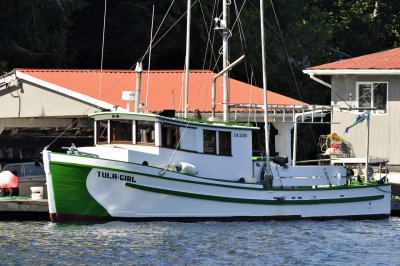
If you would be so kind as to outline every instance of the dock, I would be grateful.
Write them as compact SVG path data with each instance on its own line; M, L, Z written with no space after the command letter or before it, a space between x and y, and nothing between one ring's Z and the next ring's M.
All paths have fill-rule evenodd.
M396 199L392 199L391 204L391 215L394 216L400 216L400 198Z
M37 200L32 200L31 198L23 197L2 197L0 200L0 221L50 221L48 207L48 203L47 199Z

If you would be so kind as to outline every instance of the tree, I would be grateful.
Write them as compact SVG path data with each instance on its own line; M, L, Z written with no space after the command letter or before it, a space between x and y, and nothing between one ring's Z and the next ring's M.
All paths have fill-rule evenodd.
M60 0L56 1L49 0L45 1L41 0L17 1L8 0L0 2L0 28L2 33L0 37L0 56L1 66L3 71L16 67L65 67L71 62L66 53L65 39L67 34L67 30L70 25L68 18L72 11L85 7L85 1L64 1Z

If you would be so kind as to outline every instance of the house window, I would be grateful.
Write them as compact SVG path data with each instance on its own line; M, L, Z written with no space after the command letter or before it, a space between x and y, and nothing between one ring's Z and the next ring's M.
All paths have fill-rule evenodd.
M136 121L136 142L139 143L145 143L154 144L155 140L155 133L154 126L154 122L144 121Z
M221 155L225 155L230 156L231 154L231 132L219 131L218 134L219 140L218 138L219 144L219 154Z
M361 107L370 108L376 108L375 113L387 113L387 104L388 86L387 82L362 82L357 83L358 101L358 107L363 108Z
M111 137L111 142L127 142L132 143L132 128L133 122L130 120L112 120L114 121L110 121Z
M180 140L179 133L179 126L168 124L162 124L161 128L162 134L162 147L173 148L179 148L179 138Z
M203 133L203 145L204 153L211 154L216 154L216 131L208 130L204 130Z

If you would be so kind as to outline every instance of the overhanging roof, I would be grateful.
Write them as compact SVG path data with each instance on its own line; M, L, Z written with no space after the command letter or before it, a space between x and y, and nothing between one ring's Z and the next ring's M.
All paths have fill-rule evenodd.
M361 56L343 60L337 61L308 68L302 71L305 73L311 75L343 75L347 74L368 75L400 75L400 48L395 48L388 50L384 51Z
M126 102L121 99L122 92L127 90L132 91L136 91L136 75L135 71L125 70L104 70L66 69L20 69L15 70L15 75L19 78L87 103L97 106L104 109L110 109L116 105L125 108ZM168 109L182 110L184 75L184 70L166 70L158 71L154 70L149 72L145 71L142 74L141 99L141 103L148 104L146 110L151 111L157 111ZM192 112L196 109L202 112L211 112L211 85L212 77L216 74L208 70L191 70L189 77L189 111ZM262 104L263 100L263 93L262 89L231 78L230 81L230 103L249 103ZM270 91L268 91L268 104L306 105L305 103ZM217 81L217 102L222 102L222 78ZM222 112L222 106L217 104L217 111Z

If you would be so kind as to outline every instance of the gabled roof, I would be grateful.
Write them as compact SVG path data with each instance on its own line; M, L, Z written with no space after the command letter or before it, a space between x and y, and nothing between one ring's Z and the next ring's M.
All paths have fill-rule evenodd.
M110 110L115 105L125 108L127 103L121 99L122 91L136 91L136 72L129 70L103 70L71 69L16 69L16 75L20 78L73 98ZM183 110L184 70L154 70L149 72L145 71L142 73L141 98L141 103L149 105L144 110L153 111L159 111L167 109ZM189 111L192 112L197 109L202 112L211 112L211 82L215 73L207 70L191 70L189 77ZM259 88L231 78L230 83L230 103L248 103L263 104L263 90ZM277 104L306 105L302 102L273 92L268 90L268 104ZM217 91L216 102L222 102L222 78L217 81ZM217 104L216 112L222 112L222 105Z
M309 74L325 75L344 74L400 74L400 48L396 48L384 51L361 56L320 65L308 68L302 72Z

